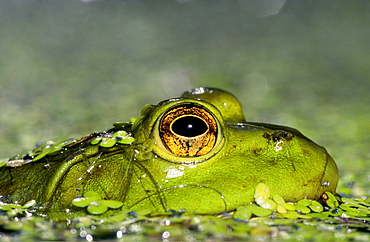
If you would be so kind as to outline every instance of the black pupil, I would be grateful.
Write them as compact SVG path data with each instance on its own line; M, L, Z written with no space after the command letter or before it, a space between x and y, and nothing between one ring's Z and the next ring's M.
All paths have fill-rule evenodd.
M190 137L194 137L202 134L206 132L208 128L206 124L202 119L192 116L186 116L176 120L172 125L172 131L177 134L181 136Z

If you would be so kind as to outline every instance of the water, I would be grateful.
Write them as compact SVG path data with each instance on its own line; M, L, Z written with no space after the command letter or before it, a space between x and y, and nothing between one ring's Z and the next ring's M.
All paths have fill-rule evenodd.
M107 130L115 121L128 121L130 117L137 116L144 105L180 95L184 91L196 86L214 86L231 91L241 100L247 120L280 124L295 127L318 143L326 147L338 164L341 174L340 191L357 196L369 195L370 126L369 97L369 23L368 12L370 4L367 0L351 1L277 1L273 7L267 5L253 6L247 0L233 1L123 1L103 0L97 1L45 1L6 0L0 2L0 158L6 158L31 149L37 142L54 138L78 138L96 131Z

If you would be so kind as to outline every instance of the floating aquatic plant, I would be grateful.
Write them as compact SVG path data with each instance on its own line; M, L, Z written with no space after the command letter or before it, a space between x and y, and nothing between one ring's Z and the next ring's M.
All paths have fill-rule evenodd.
M366 198L352 198L344 197L340 200L333 194L325 192L320 202L313 200L303 199L295 203L286 202L280 195L271 196L268 186L260 183L255 190L255 202L238 208L233 212L216 215L200 215L183 211L170 211L163 213L153 213L149 210L131 211L122 207L121 202L102 199L101 195L92 191L85 193L83 197L76 198L72 203L77 207L86 208L90 215L76 218L67 223L54 223L29 211L34 210L35 200L23 205L0 203L0 235L3 240L69 240L84 239L88 241L105 239L130 240L164 239L181 240L236 240L257 239L304 240L316 241L341 239L346 240L370 241L370 201Z
M135 138L130 135L125 131L121 130L120 130L116 132L110 137L111 136L99 136L95 138L95 139L91 141L91 144L94 145L98 144L102 147L107 147L105 148L113 147L116 143L123 144L129 144L134 142L135 140Z
M23 205L18 204L14 203L6 203L0 202L0 211L6 212L6 213L9 217L13 217L23 215L28 213L28 215L32 215L28 212L28 209L36 205L36 201L35 200L31 200L29 201Z
M268 216L272 214L277 218L286 218L290 219L305 218L307 219L312 218L319 217L323 218L332 215L333 211L340 212L339 203L337 199L333 194L329 192L325 192L322 197L327 212L322 216L318 216L318 213L324 212L324 206L316 200L303 199L295 203L288 203L279 195L275 195L271 198L270 189L266 184L261 183L256 186L255 193L255 204L251 204L246 206L238 207L234 215L234 219L249 219L253 215L261 217L262 216ZM328 210L333 209L330 211Z
M102 199L100 194L96 192L92 191L89 191L85 193L83 197L79 197L74 199L72 202L73 205L79 207L87 207L87 211L91 214L101 214L105 213L109 209L117 209L121 207L122 207L123 203L121 201L111 200L104 200Z

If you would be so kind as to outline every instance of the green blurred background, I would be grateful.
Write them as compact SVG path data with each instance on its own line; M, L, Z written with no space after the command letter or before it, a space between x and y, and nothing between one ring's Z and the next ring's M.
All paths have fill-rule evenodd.
M369 45L370 35L369 0L333 0L329 1L301 0L292 1L274 0L251 1L247 0L198 0L124 1L112 0L90 1L66 0L62 1L42 0L1 0L0 8L0 158L6 158L31 149L36 142L54 138L82 137L93 132L108 129L115 121L127 121L130 117L138 115L143 105L178 96L184 91L196 86L214 86L231 91L242 101L247 120L280 124L295 127L319 144L325 146L337 162L341 172L341 190L358 196L370 193L370 111L370 82L369 78L370 60Z

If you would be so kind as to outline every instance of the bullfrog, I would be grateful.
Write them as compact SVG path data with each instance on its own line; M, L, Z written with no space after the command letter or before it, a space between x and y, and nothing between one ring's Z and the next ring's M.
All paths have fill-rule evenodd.
M2 202L22 204L30 200L36 200L48 215L53 211L67 211L71 214L81 208L70 205L73 200L89 192L95 192L101 195L101 200L110 200L121 201L124 209L137 210L147 209L160 212L183 209L200 214L216 214L226 211L230 211L254 201L254 188L261 183L267 184L273 194L281 195L287 201L294 202L305 198L318 200L324 192L335 192L338 180L338 170L335 162L325 149L306 137L296 129L278 125L245 121L241 104L234 95L221 89L200 87L185 92L181 97L165 100L155 105L148 104L143 108L139 117L128 122L116 122L112 128L102 132L96 132L82 138L63 141L50 141L37 144L32 151L12 157L0 165L0 193Z

